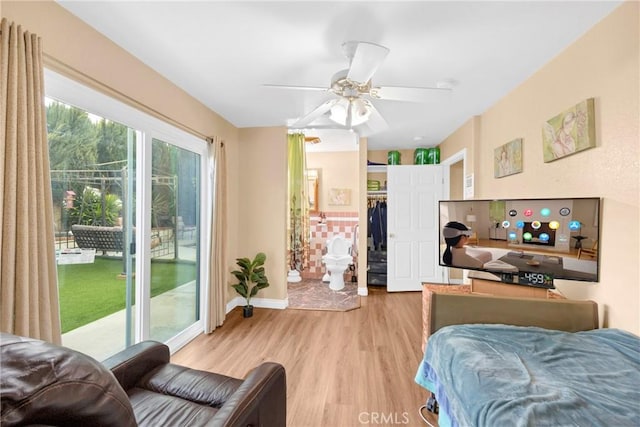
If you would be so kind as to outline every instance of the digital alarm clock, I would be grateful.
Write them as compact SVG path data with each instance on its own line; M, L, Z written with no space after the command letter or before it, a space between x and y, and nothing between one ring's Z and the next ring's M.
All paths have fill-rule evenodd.
M549 273L527 272L522 271L517 274L518 284L538 287L549 288L554 289L553 279L553 275Z

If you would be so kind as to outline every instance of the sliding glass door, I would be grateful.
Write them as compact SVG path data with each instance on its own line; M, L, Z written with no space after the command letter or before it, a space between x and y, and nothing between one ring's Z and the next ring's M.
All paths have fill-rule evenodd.
M56 241L63 344L101 360L141 340L152 339L168 343L172 349L178 348L202 331L201 278L207 277L208 265L199 261L206 258L208 249L201 246L201 236L207 232L205 207L211 202L203 199L209 188L206 142L55 73L46 70L47 114L54 205L56 213Z
M199 306L200 284L198 278L199 266L200 196L200 156L193 152L164 141L153 138L152 143L152 151L151 240L150 244L151 258L151 266L150 338L159 341L167 341L200 319Z
M133 254L131 244L134 238L133 212L135 200L135 162L136 132L126 126L76 107L48 98L46 104L55 225L55 238L63 344L90 354L100 359L124 348L132 342L132 309L135 290Z

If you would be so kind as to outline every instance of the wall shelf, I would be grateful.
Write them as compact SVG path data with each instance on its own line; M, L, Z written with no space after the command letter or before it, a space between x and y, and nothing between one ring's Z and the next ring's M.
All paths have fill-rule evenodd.
M367 168L367 172L370 173L386 173L387 169L387 165L368 165Z

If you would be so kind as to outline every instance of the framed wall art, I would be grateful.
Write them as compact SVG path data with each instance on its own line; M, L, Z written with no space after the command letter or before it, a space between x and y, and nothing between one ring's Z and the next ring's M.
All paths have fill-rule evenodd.
M332 188L329 191L329 205L338 206L346 206L350 205L350 189Z
M499 147L494 150L494 177L498 178L522 172L523 168L522 143L523 142L522 137L511 141Z
M596 146L595 136L594 109L594 99L590 98L575 105L550 119L544 123L542 131L543 150L544 162L550 162L567 156Z

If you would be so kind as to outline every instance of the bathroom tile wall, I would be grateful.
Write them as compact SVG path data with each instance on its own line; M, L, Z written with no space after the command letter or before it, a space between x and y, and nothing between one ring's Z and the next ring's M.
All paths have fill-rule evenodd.
M325 215L324 223L320 224L320 214L315 214L310 217L310 235L309 268L302 272L302 277L311 279L316 278L322 278L325 271L322 260L327 240L335 235L341 235L348 240L355 244L354 235L357 231L358 219L358 212L334 212L326 211L321 213ZM354 263L358 262L356 256L354 256ZM351 252L355 255L355 251Z

